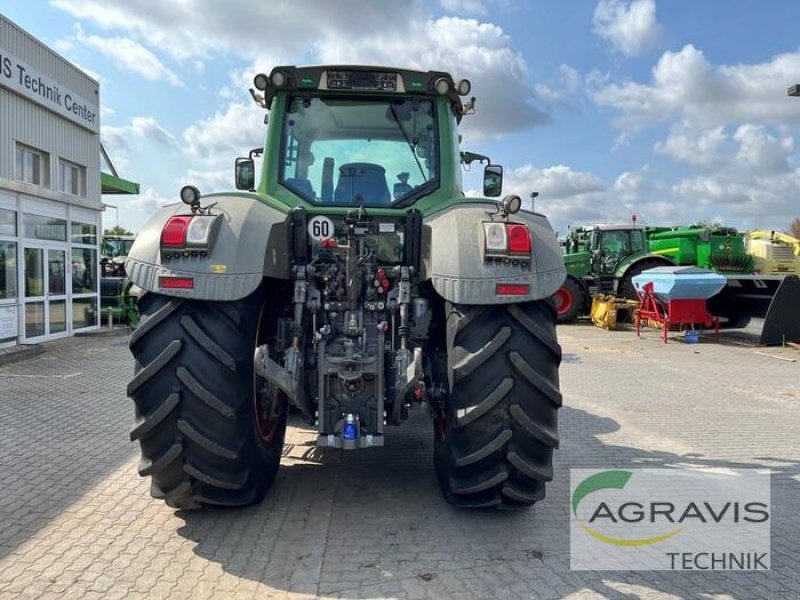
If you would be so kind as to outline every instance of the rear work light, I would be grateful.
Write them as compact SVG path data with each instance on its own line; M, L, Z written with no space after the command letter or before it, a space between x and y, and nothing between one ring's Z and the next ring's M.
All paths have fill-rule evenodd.
M530 230L526 224L498 222L483 222L484 231L485 251L486 256L530 256L532 249Z
M170 249L197 248L208 249L213 242L221 219L221 215L181 215L170 217L165 224L161 234L161 247Z

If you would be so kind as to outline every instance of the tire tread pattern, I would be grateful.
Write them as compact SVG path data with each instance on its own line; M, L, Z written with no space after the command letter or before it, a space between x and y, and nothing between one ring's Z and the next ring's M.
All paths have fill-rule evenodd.
M210 302L178 299L147 292L139 300L142 325L130 336L129 345L136 361L134 376L128 386L128 393L136 405L136 419L130 434L131 441L138 441L141 451L138 473L151 478L151 495L178 509L194 509L204 505L241 506L260 501L272 484L280 461L287 415L282 411L273 439L265 441L258 437L252 398L254 392L253 355L264 292L261 288L249 297L232 302Z
M527 507L544 498L544 484L553 478L552 451L559 446L557 411L562 404L558 378L561 350L556 337L556 312L550 299L519 304L475 307L450 305L447 314L448 378L451 386L446 402L446 434L437 436L435 447L435 465L446 500L461 507L511 509Z

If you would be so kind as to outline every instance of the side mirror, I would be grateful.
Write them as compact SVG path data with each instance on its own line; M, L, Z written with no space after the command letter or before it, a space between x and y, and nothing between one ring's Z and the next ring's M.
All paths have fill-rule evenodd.
M255 187L255 166L253 158L237 158L235 162L235 185L237 189L252 191Z
M487 197L499 197L502 191L503 171L503 167L499 165L490 165L485 166L483 185L483 194Z

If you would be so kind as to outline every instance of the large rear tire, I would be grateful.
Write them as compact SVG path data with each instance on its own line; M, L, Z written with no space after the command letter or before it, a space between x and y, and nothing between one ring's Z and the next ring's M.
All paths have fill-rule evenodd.
M136 421L130 434L131 440L138 440L141 448L140 476L151 476L151 494L175 508L196 508L202 505L243 506L261 501L271 486L278 470L287 420L287 404L282 394L271 392L254 371L254 349L264 334L263 293L259 290L247 298L233 302L192 301L149 293L139 299L140 325L131 335L129 344L136 361L134 375L127 392L136 404Z
M465 507L524 508L544 498L546 482L553 478L552 451L558 446L557 411L562 402L557 375L562 353L556 337L556 314L551 300L520 304L483 306L449 306L447 310L447 351L449 391L445 404L445 414L436 420L434 462L445 498L452 504Z

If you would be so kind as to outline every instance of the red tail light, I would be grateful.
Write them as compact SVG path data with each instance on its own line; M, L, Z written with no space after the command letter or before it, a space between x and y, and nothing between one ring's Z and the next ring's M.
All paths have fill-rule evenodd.
M161 247L168 247L183 248L186 244L186 236L189 225L193 217L191 216L174 216L169 218L162 231L161 238Z
M182 277L160 276L159 279L159 287L170 289L193 289L193 278L187 277Z
M498 283L496 286L496 295L521 296L525 296L529 294L529 284L506 284Z
M518 254L531 255L531 239L530 232L527 226L523 224L507 223L506 228L508 243L508 250L510 254Z

